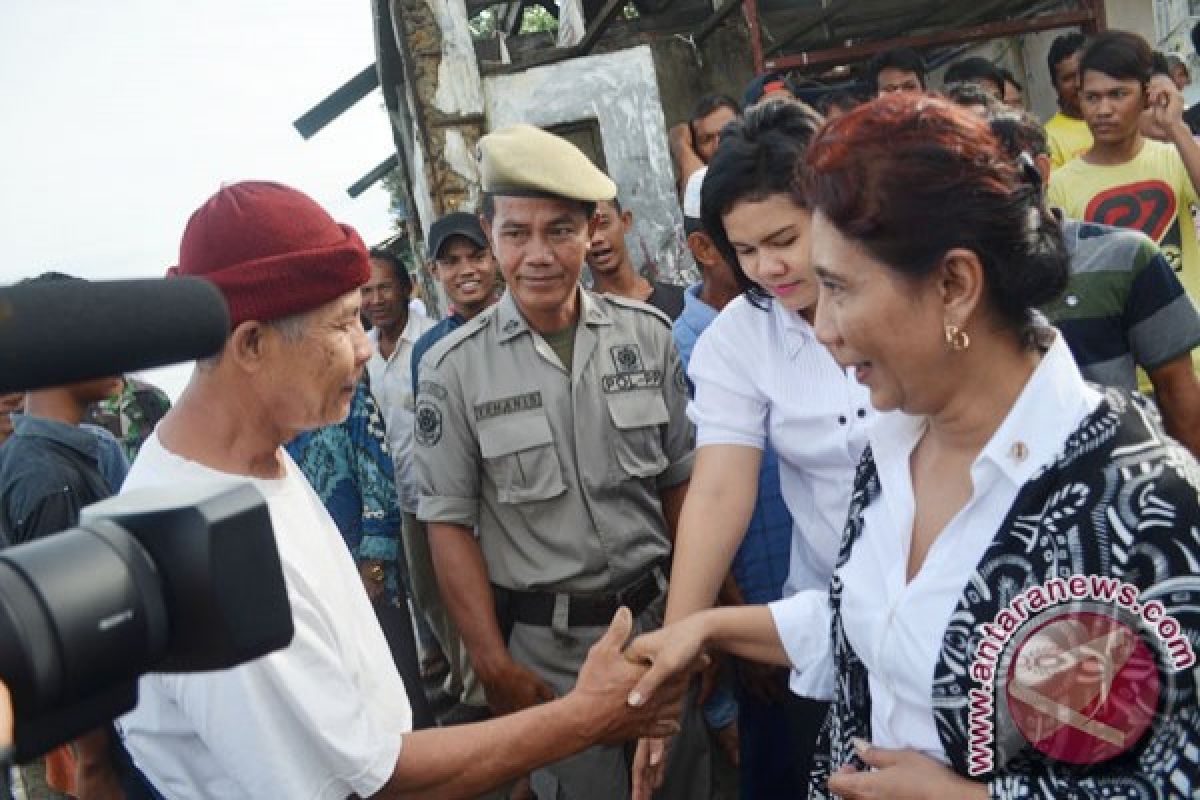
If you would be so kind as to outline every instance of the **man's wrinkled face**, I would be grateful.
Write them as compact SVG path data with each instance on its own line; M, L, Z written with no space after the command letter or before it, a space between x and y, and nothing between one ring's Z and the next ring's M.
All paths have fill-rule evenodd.
M590 239L591 218L583 204L577 201L551 197L519 197L499 196L494 199L494 213L487 230L502 275L518 306L526 313L552 313L569 306L578 285Z
M267 328L263 335L271 339L267 353L264 372L272 401L272 412L280 426L289 431L302 431L340 422L346 418L363 368L371 355L372 347L361 325L359 290L354 290L306 314L301 335L290 339L277 329Z
M383 259L371 258L370 262L371 274L370 279L361 287L362 303L362 310L373 326L388 329L392 327L401 319L406 319L411 290L407 283L396 276L393 264Z

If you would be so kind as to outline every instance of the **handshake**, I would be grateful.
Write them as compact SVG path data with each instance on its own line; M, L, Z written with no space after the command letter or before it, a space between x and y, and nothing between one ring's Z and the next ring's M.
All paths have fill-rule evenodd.
M698 650L683 664L678 658L669 664L657 658L658 633L640 636L630 641L634 619L627 608L618 611L605 635L591 648L573 689L561 702L578 703L589 721L589 739L599 743L617 743L642 738L663 738L678 732L685 696L691 679L707 665L709 658Z

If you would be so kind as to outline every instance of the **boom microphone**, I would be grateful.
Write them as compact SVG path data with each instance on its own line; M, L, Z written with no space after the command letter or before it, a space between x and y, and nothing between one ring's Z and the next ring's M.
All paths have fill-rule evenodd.
M164 279L109 281L38 281L0 288L0 392L23 391L61 385L212 356L221 350L229 331L229 314L223 298L212 284L199 278L175 277Z

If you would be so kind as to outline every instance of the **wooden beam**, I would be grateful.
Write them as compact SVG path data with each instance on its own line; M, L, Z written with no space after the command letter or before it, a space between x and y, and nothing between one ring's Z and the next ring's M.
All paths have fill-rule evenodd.
M732 11L742 4L742 0L725 0L722 6L716 10L712 14L695 33L693 41L698 45L714 32L719 25L727 18Z
M762 44L762 34L757 0L744 0L743 9L748 28L752 59L755 75L761 75L766 71L764 67L764 56Z
M819 12L797 22L781 31L777 42L769 48L768 53L773 54L780 52L787 44L800 36L821 25L831 21L844 11L851 7L851 0L836 0L833 4Z
M310 138L372 91L379 86L379 78L376 66L373 62L359 73L314 106L310 110L294 121L293 125L304 139Z
M623 9L628 0L607 0L605 6L587 29L581 41L572 47L560 48L556 47L523 60L509 64L493 64L481 65L481 75L509 74L570 59L587 55L592 49L618 12Z
M1093 12L1093 19L1091 23L1084 24L1082 29L1083 33L1090 36L1107 30L1107 21L1104 0L1084 0L1084 4Z
M394 153L345 190L351 198L356 198L399 166L398 154Z
M627 0L608 0L598 16L587 29L582 40L574 46L575 56L587 55L615 17L626 5Z
M867 58L882 50L899 47L922 48L934 46L958 44L1073 26L1095 24L1096 18L1094 8L1075 11L1041 15L1027 19L990 23L921 35L880 40L842 47L810 51L766 60L765 66L767 70L829 66L854 62Z

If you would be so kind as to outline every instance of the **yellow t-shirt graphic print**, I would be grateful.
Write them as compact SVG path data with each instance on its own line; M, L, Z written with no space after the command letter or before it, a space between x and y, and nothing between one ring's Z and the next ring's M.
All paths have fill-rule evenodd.
M1193 301L1200 303L1200 251L1190 210L1198 199L1181 158L1175 148L1163 143L1147 140L1137 156L1125 164L1110 166L1089 164L1081 159L1075 159L1052 173L1048 196L1050 203L1062 209L1067 217L1139 230L1158 243Z

